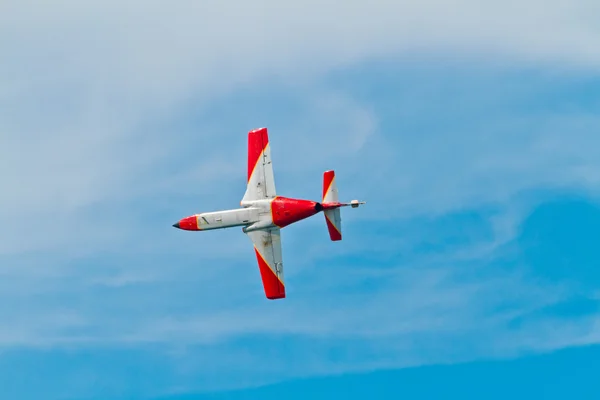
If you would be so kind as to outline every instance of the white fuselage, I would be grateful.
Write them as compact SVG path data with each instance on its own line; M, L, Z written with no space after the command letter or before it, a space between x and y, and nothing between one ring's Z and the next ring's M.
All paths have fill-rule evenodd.
M249 231L274 226L271 211L271 199L266 200L260 200L244 203L242 208L201 213L197 214L198 228L202 230L220 229L238 226L242 226L246 227L243 231Z

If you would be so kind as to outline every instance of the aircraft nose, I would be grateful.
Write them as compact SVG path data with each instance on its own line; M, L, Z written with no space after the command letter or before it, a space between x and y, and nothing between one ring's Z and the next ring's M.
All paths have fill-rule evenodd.
M174 224L173 223L173 227L184 230L191 231L195 231L200 230L198 226L197 217L196 215L191 215L193 216L186 217L182 219Z

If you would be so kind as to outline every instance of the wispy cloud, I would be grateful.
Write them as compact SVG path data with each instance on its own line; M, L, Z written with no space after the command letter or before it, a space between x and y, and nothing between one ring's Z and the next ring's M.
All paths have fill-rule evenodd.
M178 125L163 125L177 108L193 97L201 111L231 91L252 86L255 82L284 84L298 90L323 74L365 59L408 52L451 52L481 54L482 48L501 57L594 66L599 56L593 50L598 34L595 24L584 24L595 2L549 2L520 5L518 14L509 4L488 4L484 10L478 2L463 1L449 5L435 1L415 5L386 1L375 2L366 10L363 4L351 3L340 9L335 2L318 3L318 14L310 4L283 9L268 1L248 7L220 2L185 2L165 8L160 2L103 2L82 7L71 0L29 8L22 3L5 3L2 15L2 46L5 59L0 71L2 129L1 158L5 186L12 188L2 198L2 226L11 228L11 237L20 239L3 244L3 253L51 246L51 242L19 226L24 217L34 219L40 230L54 233L52 242L63 246L71 230L59 226L79 224L99 226L84 209L108 199L117 200L137 195L131 188L164 170L165 161L181 160L177 155L204 156L215 136L227 131L196 130L196 141L182 135ZM297 91L311 105L289 123L274 126L298 136L314 132L294 147L308 146L318 139L322 150L342 152L368 143L365 135L378 125L370 109L343 94ZM405 138L395 142L383 141L378 151L392 145L400 150L393 157L428 159L423 153L455 150L466 144L449 133L448 142L421 146ZM480 157L465 157L464 168L472 168L474 162L489 169L495 168L489 154L476 149ZM458 203L474 189L459 180L447 184L461 187L443 201ZM424 165L413 166L422 172L407 189L407 198L428 189L418 186L425 176ZM590 166L578 165L570 171L581 179L594 180ZM397 178L388 182L405 189L407 174L397 174ZM248 130L247 124L226 124L236 132ZM222 168L204 175L226 178ZM266 118L245 118L253 126ZM147 195L165 187L160 185L144 191ZM188 140L198 151L184 151ZM316 126L313 121L321 115L324 120ZM528 146L521 154L528 158ZM160 132L152 124L161 124ZM502 193L487 191L496 197ZM364 19L365 10L372 18ZM490 143L489 152L497 147Z

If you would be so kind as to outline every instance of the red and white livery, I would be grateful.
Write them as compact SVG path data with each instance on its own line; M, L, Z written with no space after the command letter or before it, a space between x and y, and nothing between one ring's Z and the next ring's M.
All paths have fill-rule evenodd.
M173 225L177 228L192 231L200 231L241 226L244 233L252 240L266 297L270 299L281 299L286 297L281 239L280 232L282 228L323 211L331 241L338 241L342 239L342 233L340 207L349 206L355 208L364 203L354 200L349 203L339 202L334 170L324 172L322 197L321 202L277 196L276 191L267 127L248 132L248 158L247 187L240 204L242 208L196 214L182 219Z

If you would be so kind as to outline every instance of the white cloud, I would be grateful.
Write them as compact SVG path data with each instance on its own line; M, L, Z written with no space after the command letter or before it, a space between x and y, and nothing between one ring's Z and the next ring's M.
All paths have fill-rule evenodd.
M163 132L146 132L149 127L173 113L178 106L193 96L201 109L232 91L259 80L282 82L297 90L322 74L368 58L409 53L444 53L535 61L556 65L596 66L600 58L596 45L600 30L590 16L597 7L596 2L493 2L485 3L466 0L450 2L433 1L414 3L390 1L362 2L313 2L281 5L271 0L251 3L215 1L199 2L184 1L166 6L163 2L80 2L5 2L0 17L0 45L4 58L0 70L1 162L4 186L10 188L2 198L0 221L16 240L3 244L2 253L43 247L44 238L22 227L23 218L34 220L41 231L54 233L52 243L63 245L70 235L62 226L97 224L83 210L107 199L122 199L137 195L131 191L145 171L158 166L182 148L176 137L178 130L163 126ZM329 121L318 125L336 137L344 134L346 149L357 149L374 128L374 116L361 105L352 105L342 96L325 92L325 98L315 97L314 112L325 114ZM590 180L593 173L584 165L575 172ZM351 138L343 121L348 114L353 125ZM336 148L326 138L322 149ZM208 140L209 132L196 132Z

